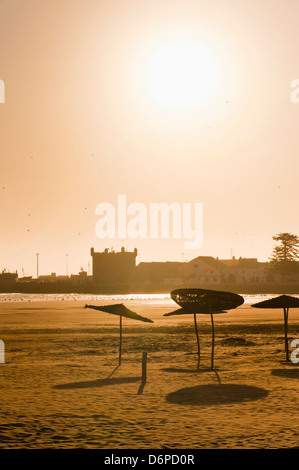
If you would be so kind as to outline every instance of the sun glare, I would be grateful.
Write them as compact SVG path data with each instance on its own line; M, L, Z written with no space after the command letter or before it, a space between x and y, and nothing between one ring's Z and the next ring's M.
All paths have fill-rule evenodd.
M159 105L175 110L185 110L197 107L201 105L211 97L216 89L219 73L216 62L211 53L205 48L194 42L188 41L177 40L166 43L158 48L150 57L147 64L145 77L147 89L152 99L156 101Z

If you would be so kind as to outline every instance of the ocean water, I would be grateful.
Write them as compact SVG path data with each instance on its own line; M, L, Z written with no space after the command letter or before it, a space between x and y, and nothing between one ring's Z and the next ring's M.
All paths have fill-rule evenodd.
M0 293L0 302L40 302L44 301L48 302L57 301L88 301L93 300L101 302L112 301L122 303L126 301L146 301L155 303L170 300L170 293L158 294L136 294L114 295L74 294L73 293L63 294L35 294L13 293ZM254 303L269 299L277 296L277 294L241 294L244 298L245 303Z

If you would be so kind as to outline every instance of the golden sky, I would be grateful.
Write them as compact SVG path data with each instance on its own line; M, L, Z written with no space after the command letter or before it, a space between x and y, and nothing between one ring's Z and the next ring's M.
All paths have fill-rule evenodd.
M39 253L40 274L55 272L65 274L67 253L70 272L77 273L81 266L87 269L92 245L97 252L112 246L117 250L123 245L130 249L137 247L141 255L138 261L191 259L200 255L257 257L261 261L267 260L273 248L272 235L285 230L299 235L299 223L297 214L299 161L299 105L291 102L291 81L299 77L299 2L295 0L150 0L25 0L1 0L0 5L0 78L5 84L5 103L0 105L0 200L1 228L0 269L18 270L19 274L35 275L36 253ZM126 194L128 203L139 202L147 205L153 202L202 202L204 206L204 239L202 249L184 251L183 240L117 240L101 240L96 237L96 206L103 201L116 204L118 194ZM190 74L185 84L183 69Z

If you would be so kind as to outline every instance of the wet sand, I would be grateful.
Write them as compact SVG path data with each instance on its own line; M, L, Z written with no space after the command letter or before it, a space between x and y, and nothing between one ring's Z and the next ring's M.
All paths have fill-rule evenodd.
M298 403L299 367L285 361L284 344L283 313L279 310L256 310L246 304L225 314L215 315L215 370L211 372L211 329L209 317L198 315L201 357L200 371L196 371L197 359L197 348L192 314L185 317L163 317L163 314L177 308L173 301L166 299L146 301L125 301L127 307L154 321L153 325L123 318L123 346L122 365L118 367L119 317L84 308L84 301L29 302L4 302L0 304L0 337L5 343L5 364L0 364L0 393L1 399L0 422L0 448L84 448L107 449L290 448L299 446ZM299 338L299 311L294 309L289 313L289 339ZM147 382L141 386L141 361L143 352L147 352Z

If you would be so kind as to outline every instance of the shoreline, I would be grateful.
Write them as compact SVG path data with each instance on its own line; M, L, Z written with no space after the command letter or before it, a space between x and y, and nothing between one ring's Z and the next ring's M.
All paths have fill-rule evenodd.
M130 309L141 315L149 318L153 321L153 325L130 319L124 319L125 328L131 328L149 331L159 326L172 326L193 324L193 314L179 315L165 317L164 314L176 310L177 305L170 297L142 298L135 297L121 298L80 298L40 299L22 299L0 301L0 334L4 327L12 323L20 323L25 326L31 324L32 326L45 323L47 327L61 323L65 327L78 325L78 328L89 325L102 327L111 326L119 327L119 316L85 308L86 300L92 305L111 305L117 303L123 303ZM258 309L250 306L258 300L249 298L241 306L221 314L214 314L215 326L222 324L235 324L274 323L281 323L281 331L283 335L283 309ZM299 309L290 309L289 318L289 325L299 323ZM210 315L197 313L198 323L210 325Z
M104 284L100 286L92 283L83 285L73 284L67 281L62 281L47 283L40 283L34 282L19 282L12 284L0 285L0 293L45 294L73 294L110 295L164 294L176 289L185 288L198 288L222 291L234 292L240 294L286 294L290 295L295 294L299 294L299 283L260 284L262 283L254 284L214 284L174 283L142 283Z

